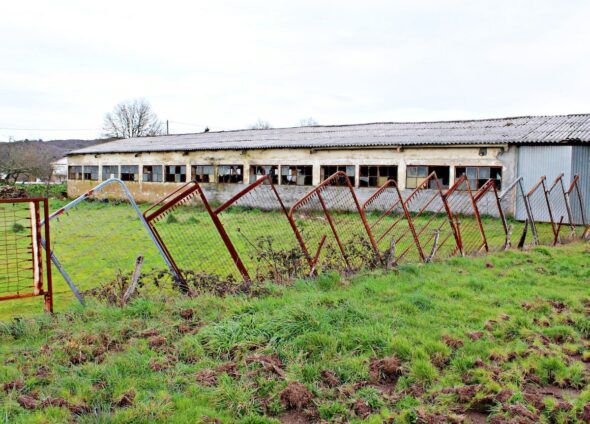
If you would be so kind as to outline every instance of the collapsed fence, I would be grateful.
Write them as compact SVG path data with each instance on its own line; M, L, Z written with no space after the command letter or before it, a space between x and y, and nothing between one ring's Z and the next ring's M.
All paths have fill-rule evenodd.
M83 291L131 271L138 258L145 259L144 271L169 269L176 284L185 292L221 282L246 287L254 281L285 281L333 270L347 272L380 266L393 267L402 263L429 262L458 255L468 256L530 245L552 245L590 237L590 230L578 175L567 186L562 173L549 186L544 176L527 192L520 177L500 192L491 178L474 190L469 179L462 175L450 188L444 188L434 172L404 197L395 180L387 180L362 206L345 172L336 172L287 209L270 176L263 176L219 206L211 205L198 181L184 184L142 213L125 184L116 178L108 180L41 220L38 199L1 201L0 230L5 232L0 249L0 299L40 295L51 291L50 267L42 274L39 245L46 248L46 253L79 300L83 303ZM8 230L21 225L29 235L21 239ZM21 253L20 242L25 256L13 260L9 248ZM49 243L49 221L51 225L51 247Z

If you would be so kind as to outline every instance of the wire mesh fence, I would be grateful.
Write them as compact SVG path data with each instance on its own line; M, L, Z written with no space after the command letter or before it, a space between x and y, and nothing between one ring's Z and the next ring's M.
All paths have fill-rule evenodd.
M340 171L331 176L293 205L289 212L289 216L294 226L301 245L305 248L312 273L322 270L335 270L354 271L364 267L374 267L380 259L378 249L352 186L346 174Z
M547 197L552 213L554 219L555 237L555 242L562 243L573 240L576 236L576 228L573 222L569 203L563 179L564 174L562 172L554 181L547 191Z
M417 242L417 248L422 259L427 262L437 259L448 258L458 253L458 237L455 226L450 218L445 198L442 191L442 187L434 171L424 180L418 186L404 201L404 207L413 225Z
M404 200L396 182L392 180L388 180L363 204L362 208L374 238L382 257L387 257L396 263L413 262L422 262L424 259L418 243L412 220L404 204Z
M499 194L496 188L496 182L491 179L482 185L478 191L473 196L478 213L479 211L480 220L487 247L487 251L499 251L508 248L509 244L509 230L506 218L502 209Z
M590 235L590 224L586 209L585 209L582 191L580 187L580 179L578 174L573 178L572 182L566 192L567 201L570 207L571 217L571 222L575 228L575 236L581 238L588 238Z
M526 244L528 239L530 244L534 244L537 238L535 224L530 211L530 207L527 195L525 191L522 178L518 178L505 189L499 198L501 209L507 225L507 243L508 247L517 247L521 248Z
M145 219L165 253L171 266L184 289L188 290L191 285L200 285L218 281L223 281L231 283L249 279L249 275L240 258L224 230L222 225L209 204L201 188L197 182L191 182L182 186L155 204L144 212Z
M82 303L83 301L82 291L93 289L116 278L119 274L127 274L133 271L138 256L144 256L143 271L166 269L166 263L145 222L141 213L132 196L123 182L117 179L109 179L56 211L50 215L52 244L51 248L52 260L64 280Z
M48 254L43 255L42 242L42 236L49 238L49 226L47 222L42 223L41 218L45 219L48 215L47 199L40 198L20 199L0 200L0 301L5 300L44 295L45 299L45 309L50 313L53 309L52 284L51 265Z
M536 234L535 244L552 245L556 243L557 239L557 233L554 218L548 196L545 175L540 179L527 194L528 201Z
M213 211L214 215L218 217L224 229L236 250L250 278L259 281L269 280L278 281L286 280L305 275L308 271L308 258L298 240L287 211L269 175L262 177Z

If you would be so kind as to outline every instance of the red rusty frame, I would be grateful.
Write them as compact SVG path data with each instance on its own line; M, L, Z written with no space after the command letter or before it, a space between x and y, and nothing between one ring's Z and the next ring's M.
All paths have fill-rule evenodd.
M51 249L48 199L43 197L37 197L35 198L0 199L0 204L28 203L33 205L31 221L31 239L32 253L35 257L31 258L34 265L35 263L37 269L33 269L34 279L33 283L34 287L31 293L8 295L0 296L0 301L19 299L40 296L44 296L44 307L46 312L53 313L53 289L51 259ZM46 289L43 286L43 245L45 245L45 278L47 285ZM40 220L40 204L43 203L43 209L44 221ZM43 226L44 243L42 237L41 228Z
M573 179L568 189L565 193L569 204L571 209L571 200L572 194L573 192L578 202L579 210L583 232L580 238L585 239L590 237L590 224L587 220L586 212L584 208L584 201L579 185L579 175L576 174ZM574 216L572 212L572 224L577 227L576 221Z
M459 226L458 221L449 204L449 199L451 195L460 191L466 193L472 206L472 210L474 214L482 240L482 244L479 250L484 249L489 252L487 240L479 212L469 182L465 174L458 179L456 181L443 195L448 214L454 225L455 229L455 233L458 239L458 246L461 253L464 257L466 255L460 226ZM460 190L461 185L466 188Z
M403 197L395 180L388 180L372 195L363 203L362 210L366 217L368 207L372 204L390 188L394 188L398 200L393 203L389 208L385 210L382 214L370 227L372 232L377 224L378 224L389 215L396 207L400 206L403 212L403 217L401 217L390 225L388 229L379 237L375 240L377 244L388 234L405 218L410 232L414 241L414 245L417 249L421 260L423 261L425 257L415 230L414 224ZM411 246L408 246L397 258L403 258L407 253ZM396 241L396 245L404 237L408 234L405 231Z
M430 205L438 198L441 200L441 206L433 212L436 214L445 213L455 242L456 249L460 249L460 239L457 233L457 229L452 218L452 214L448 206L447 201L444 195L442 187L435 172L432 172L420 183L406 199L403 207L410 214L415 236L416 244L419 250L421 258L425 263L433 259L429 256L432 252L427 256L424 251L424 247L435 238L434 234L426 241L420 241L420 236L428 228L435 218L434 216L427 220L425 224L420 229L416 231L416 227L414 221L425 213ZM413 217L409 205L424 190L434 190L435 192L427 202L420 209ZM430 189L428 184L433 180L436 184L436 189ZM437 250L447 242L448 236L438 246Z
M342 257L345 262L348 270L352 269L347 254L337 230L335 226L333 218L322 196L322 191L328 187L333 187L333 181L343 177L346 182L346 185L338 184L342 188L348 188L352 197L356 211L361 219L366 232L375 255L378 260L381 260L381 256L367 220L359 202L353 187L346 173L342 171L338 171L326 179L300 199L290 208L288 215L295 233L304 252L308 259L311 274L314 274L321 250L325 243L326 235L322 237L320 242L313 257L309 256L309 248L305 242L298 227L297 227L294 216L295 212L312 197L316 196L321 206L323 214L328 222L331 231L336 241Z
M541 176L539 180L527 194L527 199L531 208L532 217L535 222L535 227L540 221L535 217L533 205L531 202L531 197L535 194L538 189L541 189L543 193L550 223L551 225L553 236L553 244L555 244L557 240L558 236L549 198L548 195L548 191L545 183L546 179L546 176ZM539 244L538 233L535 240L535 244Z
M495 180L490 179L484 183L477 192L473 195L473 199L477 208L478 216L479 222L480 220L482 230L485 236L485 228L484 228L479 209L477 206L478 202L485 197L485 195L491 192L495 201L502 226L505 236L504 250L508 249L509 245L508 240L508 233L509 231L507 221L504 212L502 208L500 197L497 189ZM487 234L486 237L486 248L489 253L489 244L487 240Z
M235 248L218 217L211 207L206 197L199 184L193 181L185 184L174 191L149 208L144 212L144 216L150 228L161 247L184 288L186 289L187 283L180 268L165 243L154 224L154 220L161 215L182 203L186 198L192 195L196 192L203 204L208 214L217 230L233 261L240 274L245 281L250 281L250 277Z

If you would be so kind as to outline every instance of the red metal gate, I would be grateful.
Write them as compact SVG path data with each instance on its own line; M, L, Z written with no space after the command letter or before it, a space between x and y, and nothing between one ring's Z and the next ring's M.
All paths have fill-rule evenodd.
M527 194L528 201L531 209L531 213L536 231L536 237L535 244L554 245L557 241L558 235L557 226L555 222L548 195L548 191L546 185L546 177L542 176L539 180Z
M53 311L53 298L50 253L50 237L48 217L48 206L46 198L32 198L30 199L0 199L0 301L14 299L38 296L44 296L45 309L48 313ZM43 236L46 249L43 255ZM41 218L41 208L43 208L43 224Z
M509 247L509 230L508 226L501 203L495 180L489 179L473 196L479 215L481 224L487 245L487 251L495 251L504 250Z

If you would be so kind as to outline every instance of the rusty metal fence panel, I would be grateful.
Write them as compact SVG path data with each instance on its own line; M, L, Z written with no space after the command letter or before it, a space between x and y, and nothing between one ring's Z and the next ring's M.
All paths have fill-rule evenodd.
M144 256L143 270L147 271L161 269L166 269L166 259L146 223L133 197L122 180L112 178L101 183L50 215L52 234L51 259L63 278L80 302L84 303L82 291L92 289L115 279L117 275L131 273L134 269L137 256Z
M307 257L295 234L295 229L281 198L274 185L270 176L266 175L250 185L212 212L218 218L240 258L248 274L248 278L260 281L268 280L279 281L305 275L308 271Z
M43 296L45 301L45 311L53 312L53 296L51 266L50 257L47 251L43 255L42 242L42 237L45 237L45 241L49 246L50 240L49 222L42 222L41 213L44 219L49 215L47 198L33 198L29 199L14 199L0 200L0 301L28 297Z
M396 182L392 180L388 180L363 204L362 208L376 243L383 257L390 254L394 254L395 263L412 262L422 262L424 259L409 211L405 207L404 200Z
M590 237L590 224L588 215L586 213L584 200L579 182L579 175L575 175L569 187L566 192L567 201L569 205L571 214L571 223L575 228L575 236L577 237L586 239Z
M535 224L532 215L527 195L524 189L523 178L519 177L503 191L499 198L500 202L500 206L508 227L508 246L513 247L515 246L521 248L525 245L527 238L533 243L537 238Z
M480 187L480 188L473 196L479 215L481 224L485 238L488 252L504 250L509 247L509 232L507 221L503 211L499 194L496 188L496 182L490 179Z
M155 204L144 212L145 219L154 234L184 289L188 289L189 280L196 284L212 279L233 282L244 280L249 280L249 275L239 256L225 232L221 223L214 213L198 182L191 182L182 186Z
M337 172L328 178L291 207L289 214L300 243L306 254L312 273L322 270L342 270L350 272L366 267L371 267L380 261L379 251L350 181L344 172Z
M546 177L542 176L539 180L527 194L527 197L536 233L535 236L534 244L551 245L555 244L558 236L556 225L550 203L546 183Z
M458 235L454 224L450 217L447 203L442 191L442 187L434 171L405 199L403 207L407 212L414 228L417 247L420 256L425 263L438 258L447 258L457 254L459 247Z
M453 222L458 237L458 252L465 256L481 254L488 250L487 242L476 203L472 194L469 181L465 176L461 176L444 194L449 214Z

